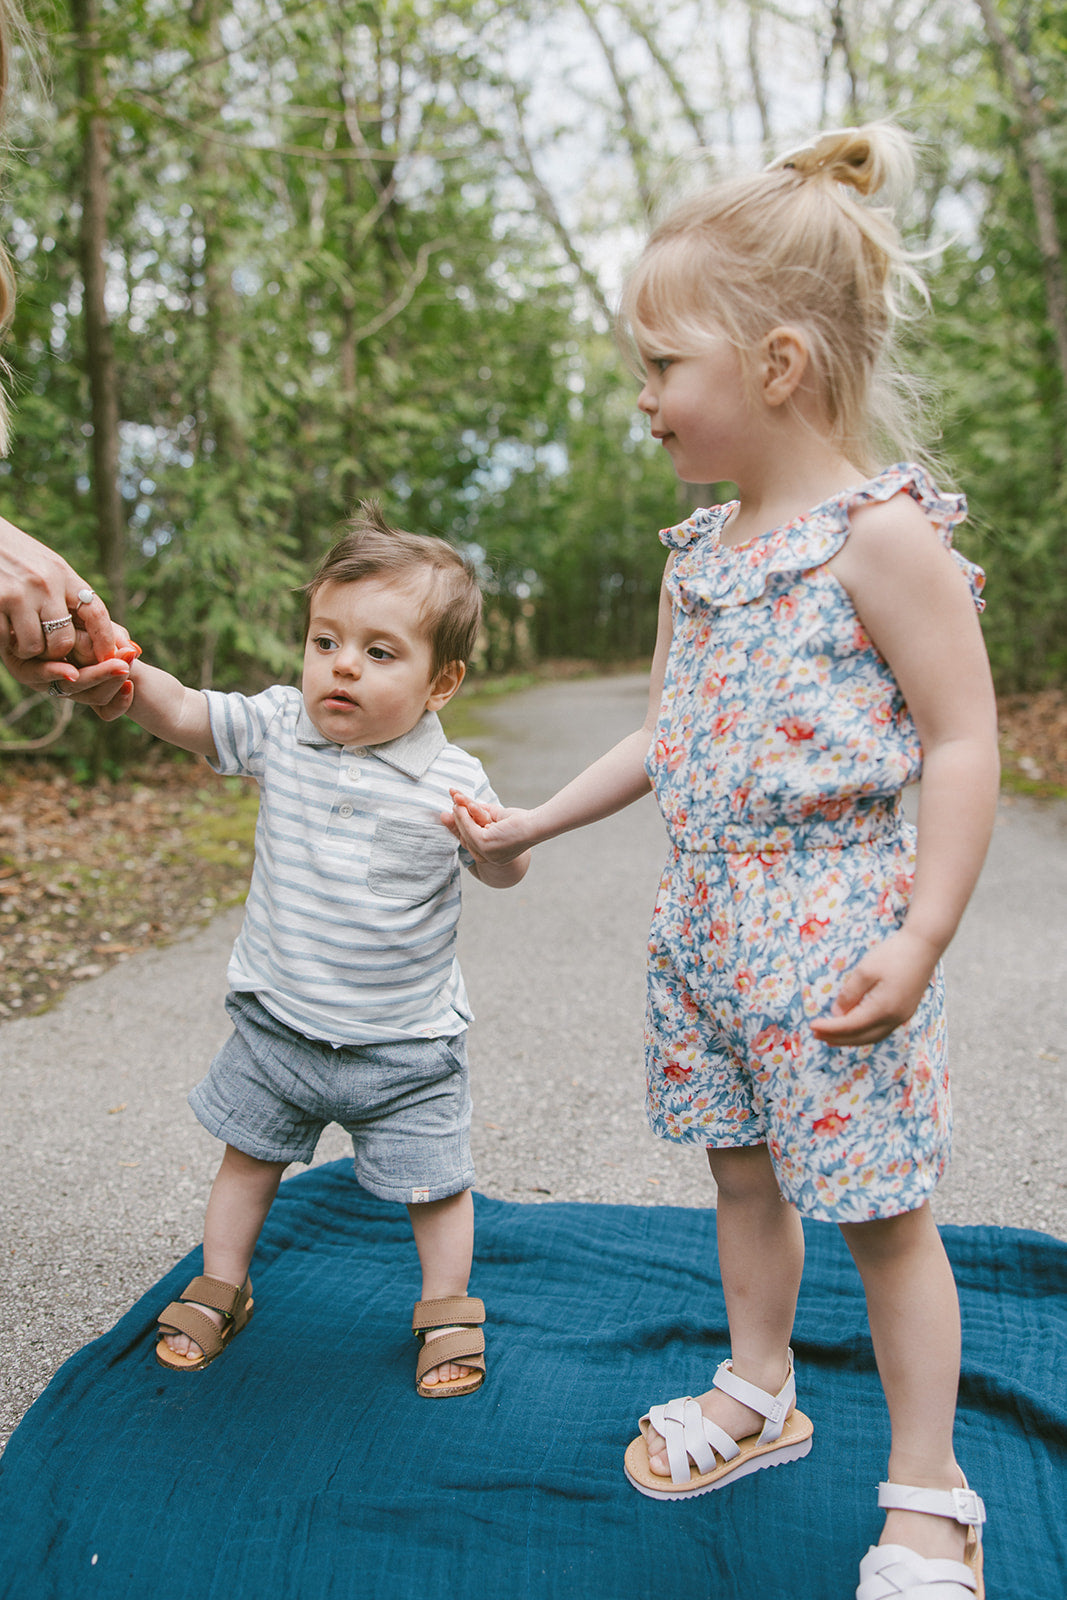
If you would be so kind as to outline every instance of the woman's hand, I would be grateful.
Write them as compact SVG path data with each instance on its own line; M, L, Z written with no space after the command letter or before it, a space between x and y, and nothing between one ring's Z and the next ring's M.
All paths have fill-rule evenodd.
M123 628L112 622L104 602L61 556L0 517L0 660L20 683L31 689L63 695L99 709L112 703L128 681L129 662L139 651Z

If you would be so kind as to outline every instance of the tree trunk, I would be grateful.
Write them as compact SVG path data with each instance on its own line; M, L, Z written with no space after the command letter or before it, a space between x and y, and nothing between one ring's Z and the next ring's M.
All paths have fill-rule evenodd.
M118 619L124 615L126 599L126 518L119 488L119 400L113 340L105 303L107 234L109 203L110 130L102 110L103 92L98 31L98 0L71 0L71 14L77 55L82 153L82 212L79 247L84 299L85 361L89 387L92 434L93 489L97 515L97 542L109 609Z
M1034 209L1043 271L1048 317L1054 340L1063 393L1067 396L1067 274L1057 223L1054 198L1048 172L1040 157L1039 142L1042 131L1041 116L1021 53L1004 31L992 0L976 0L996 62L1007 87L1020 127L1018 142L1020 161L1029 186Z

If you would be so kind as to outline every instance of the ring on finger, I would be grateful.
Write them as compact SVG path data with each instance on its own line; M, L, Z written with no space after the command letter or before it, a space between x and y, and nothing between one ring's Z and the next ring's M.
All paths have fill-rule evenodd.
M63 688L63 680L55 680L49 685L48 692L49 696L56 697L65 697L65 692Z
M53 632L61 629L72 623L72 615L69 613L62 617L54 619L42 619L41 624L43 632L47 635Z
M86 585L77 592L76 603L72 605L72 612L76 612L83 605L91 603L96 597L94 590Z

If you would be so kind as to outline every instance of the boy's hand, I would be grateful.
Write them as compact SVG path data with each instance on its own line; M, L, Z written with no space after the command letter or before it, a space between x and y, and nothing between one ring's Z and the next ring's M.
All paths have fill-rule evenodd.
M872 949L845 977L832 1004L830 1015L813 1020L811 1027L817 1038L834 1047L870 1044L882 1039L914 1015L937 965L938 953L929 942L903 928Z
M517 808L507 808L496 805L490 806L472 799L452 789L453 813L442 813L442 819L477 861L500 865L512 862L527 851L531 842L527 822L530 812Z

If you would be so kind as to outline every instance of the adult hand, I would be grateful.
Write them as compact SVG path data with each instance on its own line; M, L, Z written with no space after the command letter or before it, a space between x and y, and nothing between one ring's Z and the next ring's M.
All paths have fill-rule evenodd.
M128 664L116 652L128 642L128 635L113 623L103 602L60 555L0 517L0 660L18 681L30 689L50 691L53 683L62 687L56 690L93 706L107 705L128 678Z

